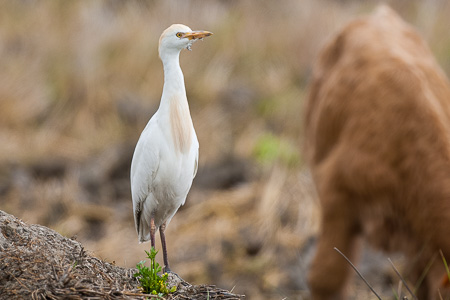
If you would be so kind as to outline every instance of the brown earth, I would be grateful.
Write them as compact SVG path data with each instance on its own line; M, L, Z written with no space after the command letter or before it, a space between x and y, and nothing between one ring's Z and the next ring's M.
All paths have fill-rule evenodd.
M144 299L156 297L152 295L144 294L139 290L139 283L133 275L138 270L123 268L91 256L79 242L62 236L56 232L44 226L38 225L29 225L16 218L0 210L0 299L30 298L35 299ZM164 298L169 299L242 299L243 295L237 295L211 285L192 285L173 274L169 274L168 287L177 286L177 291Z

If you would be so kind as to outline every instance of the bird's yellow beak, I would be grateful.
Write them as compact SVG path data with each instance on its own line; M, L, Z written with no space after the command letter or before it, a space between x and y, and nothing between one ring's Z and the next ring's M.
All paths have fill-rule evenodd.
M207 31L194 31L186 33L185 33L183 37L187 38L190 40L202 39L206 37L210 36L214 33Z

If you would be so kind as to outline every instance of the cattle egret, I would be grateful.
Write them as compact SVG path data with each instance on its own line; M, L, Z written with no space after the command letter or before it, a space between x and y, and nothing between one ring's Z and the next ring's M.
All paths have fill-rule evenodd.
M140 243L151 240L151 246L155 248L155 233L159 228L163 252L164 266L164 272L170 272L164 232L170 221L179 208L185 201L197 171L199 145L190 114L186 93L183 74L179 62L180 51L185 48L191 51L191 46L195 41L213 34L207 31L192 31L189 27L179 24L173 24L162 33L159 42L159 56L163 63L164 75L164 85L159 108L150 120L141 134L136 146L131 165L131 188L135 225Z

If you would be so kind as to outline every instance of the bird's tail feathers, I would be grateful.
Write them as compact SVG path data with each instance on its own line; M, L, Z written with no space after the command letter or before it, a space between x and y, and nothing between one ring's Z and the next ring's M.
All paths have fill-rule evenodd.
M138 227L138 232L139 243L142 243L150 241L150 227L147 223L144 218L141 217L138 221L140 223Z

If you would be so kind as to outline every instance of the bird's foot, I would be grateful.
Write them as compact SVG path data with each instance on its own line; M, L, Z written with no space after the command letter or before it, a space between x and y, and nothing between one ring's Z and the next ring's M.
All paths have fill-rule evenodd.
M163 273L172 273L172 272L169 266L164 266L163 271Z

